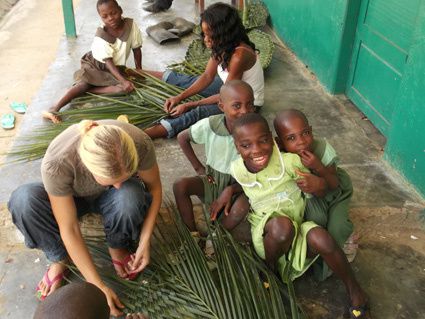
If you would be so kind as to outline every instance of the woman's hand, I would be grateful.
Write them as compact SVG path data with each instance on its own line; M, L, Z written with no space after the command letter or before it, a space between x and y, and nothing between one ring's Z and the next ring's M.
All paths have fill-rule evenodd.
M164 110L168 113L170 113L173 108L174 107L179 104L182 99L177 95L169 98L165 100L164 106Z
M120 309L124 309L124 305L121 302L118 297L113 290L105 285L105 286L100 287L100 288L106 296L108 305L110 309L110 314L117 317L123 315L122 311Z
M135 254L131 255L131 259L127 266L128 269L126 269L127 273L131 274L132 273L138 273L144 270L145 267L149 264L150 260L150 242L143 242L145 243L140 243L137 249Z
M190 110L192 107L191 103L185 103L177 106L170 111L170 115L174 117L177 117Z

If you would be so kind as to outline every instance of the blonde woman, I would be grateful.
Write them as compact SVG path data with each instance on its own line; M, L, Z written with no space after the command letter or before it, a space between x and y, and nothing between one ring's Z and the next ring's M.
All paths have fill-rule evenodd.
M32 183L21 186L12 193L8 206L15 224L25 237L25 242L28 247L41 249L51 264L37 288L39 298L43 299L61 285L65 268L64 262L71 260L78 268L88 282L93 284L102 290L106 296L112 315L120 315L122 305L114 291L105 285L97 272L92 259L84 242L79 227L78 218L91 211L100 213L103 218L106 239L117 274L121 277L130 279L143 270L150 261L150 242L156 219L162 200L162 188L152 140L142 131L131 124L113 120L103 120L97 122L85 121L69 127L51 142L41 165L42 179L43 183ZM130 246L138 239L138 248L134 254L130 254Z

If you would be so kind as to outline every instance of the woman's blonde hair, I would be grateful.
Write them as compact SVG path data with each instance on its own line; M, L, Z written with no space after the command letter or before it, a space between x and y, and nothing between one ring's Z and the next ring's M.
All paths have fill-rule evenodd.
M124 174L133 175L137 170L139 160L137 150L134 142L130 135L118 126L110 125L100 125L94 121L86 120L82 120L79 125L80 132L82 136L78 152L82 162L92 174L104 178L112 179L120 177Z

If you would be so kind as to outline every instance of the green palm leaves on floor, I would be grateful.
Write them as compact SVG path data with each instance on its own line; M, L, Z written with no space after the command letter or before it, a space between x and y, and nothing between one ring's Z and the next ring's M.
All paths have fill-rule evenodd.
M72 103L73 108L66 111L55 113L61 116L64 121L61 124L40 126L35 128L34 132L18 138L12 149L8 153L9 157L8 162L18 161L16 162L34 160L43 157L50 142L65 129L71 125L79 122L84 119L98 120L105 119L114 119L123 114L127 115L129 122L142 128L147 128L168 115L163 109L164 100L180 93L182 89L164 82L143 72L139 73L141 78L131 78L136 87L134 91L128 94L114 95L97 95L88 93L82 97L74 99ZM193 101L199 100L202 96L196 95L186 100Z
M88 239L88 245L104 281L116 290L126 307L126 312L143 312L151 318L209 318L223 319L260 318L300 318L301 309L295 307L292 314L283 306L289 302L286 288L253 252L251 248L245 247L234 241L230 235L220 227L215 228L212 239L216 255L211 259L206 258L201 249L180 219L175 209L171 209L171 222L159 222L154 234L151 256L151 263L135 282L122 280L115 275L111 267L102 267L111 262L103 239ZM268 281L269 287L265 287L263 280Z

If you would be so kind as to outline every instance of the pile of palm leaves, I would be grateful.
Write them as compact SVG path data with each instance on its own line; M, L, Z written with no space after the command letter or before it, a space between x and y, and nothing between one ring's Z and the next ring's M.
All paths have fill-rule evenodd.
M97 95L88 93L83 96L72 101L73 108L56 114L60 115L63 120L60 124L36 127L34 131L29 135L18 137L12 149L7 153L9 162L34 160L43 157L50 142L65 129L71 125L79 122L84 119L98 120L105 119L116 119L119 115L126 114L130 123L142 128L148 127L168 115L163 109L164 100L169 97L179 94L183 89L166 83L143 72L140 74L141 78L130 78L136 87L131 93L118 95ZM186 101L195 101L203 97L196 95Z
M215 318L219 319L264 318L306 318L300 308L296 307L295 296L287 297L286 288L253 252L249 247L244 247L234 241L230 235L220 227L214 228L212 239L215 251L215 257L208 259L181 220L173 207L171 221L166 223L162 220L155 230L151 255L151 263L143 273L133 282L119 279L110 265L110 258L103 237L93 237L86 240L103 280L115 290L126 307L126 312L140 312L149 315L149 319L162 318ZM79 274L74 267L74 273Z

